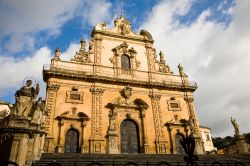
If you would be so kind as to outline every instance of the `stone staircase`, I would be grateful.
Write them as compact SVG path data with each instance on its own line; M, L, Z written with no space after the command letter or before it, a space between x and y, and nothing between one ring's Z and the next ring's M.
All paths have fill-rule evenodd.
M119 154L115 155L115 154L110 155L106 154L91 154L69 153L43 153L39 161L34 161L33 164L35 166L45 166L52 162L53 164L57 163L63 166L83 166L92 165L115 166L135 165L142 166L153 166L162 165L160 166L168 165L179 166L188 164L184 160L184 155L176 155L168 154L170 155L142 154ZM218 165L222 164L224 166L232 166L236 165L240 166L245 165L250 166L250 154L240 154L236 155L198 155L199 160L195 162L199 165L209 166L210 165ZM216 163L213 162L218 162Z

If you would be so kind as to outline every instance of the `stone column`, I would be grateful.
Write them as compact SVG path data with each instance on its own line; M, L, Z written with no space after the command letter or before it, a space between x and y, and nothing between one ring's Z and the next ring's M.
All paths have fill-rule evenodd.
M150 99L151 97L152 109L154 122L155 136L156 152L159 154L165 154L167 153L166 148L167 141L166 141L163 127L164 127L162 119L160 104L160 101L161 95L157 94L154 94L152 91L149 95Z
M29 135L26 133L16 133L15 132L13 141L10 155L10 159L8 160L15 162L20 166L25 166L26 157L28 148Z
M145 111L142 109L140 109L141 124L142 126L143 140L143 145L144 153L147 154L149 153L149 147L147 133L147 126L145 122Z
M174 146L172 132L172 125L171 127L172 124L171 123L167 123L166 125L168 130L170 143L170 153L173 154L174 154Z
M84 146L85 148L84 143L85 138L84 135L84 130L86 126L86 122L84 121L82 121L81 124L82 133L81 146L81 153L85 153L85 151Z
M56 148L57 153L63 153L64 151L62 143L61 144L62 132L61 134L62 127L64 124L62 119L59 119L58 124L59 128L58 139L57 143L58 141L58 144Z

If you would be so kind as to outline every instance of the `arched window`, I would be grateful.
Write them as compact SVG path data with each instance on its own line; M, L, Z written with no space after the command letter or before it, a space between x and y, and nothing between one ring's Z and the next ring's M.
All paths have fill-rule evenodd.
M127 69L131 69L130 58L128 55L124 54L122 55L121 56L121 68Z

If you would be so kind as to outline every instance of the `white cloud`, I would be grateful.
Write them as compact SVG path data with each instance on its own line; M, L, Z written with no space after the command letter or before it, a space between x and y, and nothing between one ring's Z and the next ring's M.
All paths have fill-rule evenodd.
M228 14L232 14L232 21L226 29L224 24L205 19L213 13L208 9L203 11L197 19L190 25L183 25L175 18L176 13L184 15L190 11L193 0L179 1L162 1L154 7L148 17L141 27L151 32L154 38L156 48L165 52L167 61L173 68L176 72L176 67L179 62L182 63L187 74L198 83L198 89L195 93L195 99L196 108L201 124L211 127L214 136L218 136L233 135L233 129L230 120L230 116L236 117L241 127L241 132L250 132L250 127L248 124L250 114L249 110L250 106L250 98L247 90L250 89L250 80L248 76L250 72L249 66L250 62L250 39L250 23L246 15L250 9L250 5L249 1L240 1L233 7L224 12Z
M87 23L94 26L97 22L108 20L110 17L111 9L110 11L111 3L105 0L101 1L91 1L87 0L83 1L79 0L45 0L41 1L25 0L20 1L18 0L2 0L0 3L0 13L1 17L0 26L0 41L4 39L2 46L3 50L7 50L11 53L16 53L25 50L36 50L35 45L39 42L35 39L40 32L45 33L49 37L60 34L62 25L64 25L68 21L76 17L81 17L84 26L86 22Z
M32 56L24 58L25 59L16 59L12 57L0 56L0 72L1 78L5 78L0 80L0 88L1 96L3 95L5 90L8 89L18 89L22 86L24 78L29 77L33 77L41 86L41 94L44 98L45 90L45 85L43 82L42 78L42 74L43 64L47 64L50 62L51 56L51 51L46 47L45 47L38 49Z
M17 0L6 1L8 0L2 0L0 3L0 13L1 17L0 26L0 39L8 36L9 40L5 45L5 49L6 48L12 52L17 52L23 50L28 45L30 48L34 47L35 41L34 37L35 33L43 31L49 31L50 35L58 34L60 32L60 28L63 24L74 16L74 11L77 7L79 3L79 0L70 0L72 1L65 0L55 1L45 0L41 1L25 0L21 1Z

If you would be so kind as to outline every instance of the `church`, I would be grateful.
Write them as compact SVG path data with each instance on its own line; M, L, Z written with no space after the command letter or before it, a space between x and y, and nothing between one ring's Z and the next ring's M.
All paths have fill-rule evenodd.
M43 79L47 83L45 108L48 114L45 123L45 130L47 134L44 140L43 151L50 153L83 153L116 154L142 153L147 154L179 154L184 152L180 144L180 140L185 136L192 134L196 142L196 154L202 154L206 152L202 138L201 128L195 111L193 93L197 88L196 83L189 80L182 66L178 64L179 72L176 76L168 65L163 52L157 51L154 47L154 40L150 33L145 30L141 30L139 34L134 33L131 28L131 23L121 15L114 22L114 27L110 29L106 27L106 23L100 23L95 26L92 31L89 43L83 39L80 42L80 47L78 52L74 55L70 61L65 61L60 58L60 48L55 49L55 54L49 65L44 65L43 72Z

